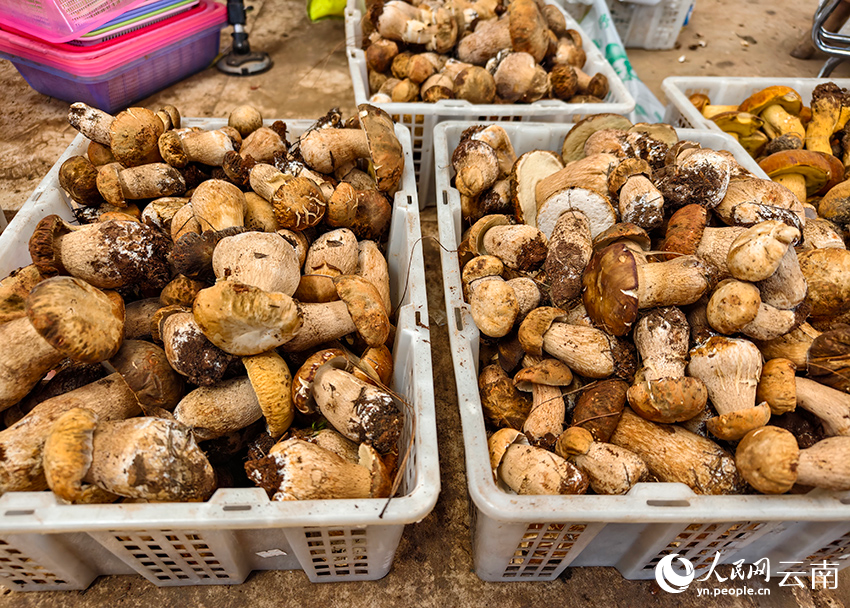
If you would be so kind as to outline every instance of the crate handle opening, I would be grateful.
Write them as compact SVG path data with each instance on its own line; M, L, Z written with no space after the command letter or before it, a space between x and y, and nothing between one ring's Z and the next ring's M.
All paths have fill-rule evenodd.
M443 204L446 205L448 205L448 192L445 190L443 190L442 193Z
M35 510L30 509L28 510L10 510L5 512L5 516L20 516L33 515Z
M846 505L850 505L850 496L845 496L847 497L842 497L840 500L841 503Z
M250 511L253 507L250 505L223 505L223 511Z
M689 507L690 505L689 501L685 500L647 500L646 503L648 506L663 507Z
M454 309L456 321L457 331L463 331L464 326L462 316L462 312L460 307L455 307Z

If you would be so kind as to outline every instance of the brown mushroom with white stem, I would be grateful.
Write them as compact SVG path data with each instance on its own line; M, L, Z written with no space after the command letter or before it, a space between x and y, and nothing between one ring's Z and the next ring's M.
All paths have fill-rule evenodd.
M44 276L54 276L58 274L74 276L100 288L110 289L131 285L138 285L155 290L163 287L171 277L166 257L170 243L162 234L146 225L133 221L111 221L74 227L54 214L42 219L35 228L29 242L29 249L33 262Z
M571 427L563 432L558 439L554 448L556 454L572 462L589 477L590 487L599 495L624 495L637 483L646 480L649 475L648 468L641 458L629 450L612 444L595 441L592 435L585 429L578 427Z
M723 199L713 210L716 215L728 225L739 225L747 227L760 222L772 219L781 219L790 225L801 228L808 222L803 205L789 189L773 181L752 177L732 178Z
M708 265L711 270L713 279L718 281L731 276L727 263L729 250L732 244L746 229L738 226L720 227L707 227L708 212L702 205L689 204L676 211L670 218L664 238L659 245L660 251L672 252L688 256L695 255ZM682 256L669 255L667 259L675 259Z
M781 310L763 302L760 297L759 290L754 284L733 279L725 279L719 283L712 294L707 307L707 319L713 330L726 335L741 333L756 340L767 341L784 336L800 324L807 311L805 307L794 310Z
M212 261L214 273L218 279L232 280L273 292L280 292L290 296L295 293L300 279L299 264L296 252L288 242L276 233L245 232L221 239L214 249Z
M397 449L403 426L404 415L397 407L391 393L357 378L347 370L350 365L343 359L332 359L324 364L317 370L313 383L313 395L319 410L336 430L352 441L367 442L382 455Z
M6 345L0 358L0 409L5 409L15 404L27 394L46 373L66 357L93 364L107 359L117 352L123 339L123 301L115 294L109 295L78 279L67 277L56 277L41 282L33 287L26 299L26 316L12 320L0 326L0 337Z
M153 112L144 108L134 107L123 111L114 117L95 108L90 107L83 103L78 102L71 105L69 112L69 121L71 125L92 140L109 147L116 161L127 167L133 167L161 160L157 147L157 140L166 128L161 119Z
M588 487L589 481L586 475L567 460L545 449L529 445L526 437L521 433L513 429L501 429L492 435L488 441L491 467L496 480L502 483L519 495L567 495L584 494Z
M680 154L673 165L669 165L661 177L655 180L655 185L663 195L666 202L674 207L681 207L692 203L699 204L711 209L719 205L725 196L730 181L732 166L726 156L713 150L704 149L687 150L688 154Z
M772 411L766 402L756 405L757 388L762 369L762 358L758 348L753 343L746 340L716 336L691 350L688 371L692 376L701 379L708 391L709 399L719 415L707 422L709 431L716 437L726 440L738 440L749 431L767 424Z
M94 487L109 494L153 502L199 502L208 499L215 489L215 474L203 451L199 448L191 431L175 421L159 418L134 418L123 420L100 420L94 412L83 407L69 410L57 420L48 437L44 452L45 473L49 486L63 498L70 501L92 495ZM80 454L89 456L80 460Z
M495 149L487 143L479 140L468 138L461 141L452 154L452 166L455 172L455 186L462 196L474 197L492 186L502 174L499 159Z
M515 375L513 381L518 390L532 393L532 408L521 429L533 445L551 448L563 430L565 411L565 405L561 392L561 387L567 387L572 383L573 377L572 373L566 365L556 359L545 359L534 362L534 358L526 356L527 365Z
M307 165L321 173L331 174L340 166L358 158L371 159L370 172L375 177L379 191L394 193L401 179L404 165L404 157L402 147L395 135L392 119L386 112L368 104L359 104L358 111L360 129L344 129L326 128L310 130L299 138L300 151Z
M566 313L561 309L549 307L539 307L527 315L520 325L518 336L523 348L527 353L541 357L544 350L567 365L575 372L586 377L600 379L616 375L623 378L631 378L635 370L634 354L625 343L601 330L585 326L568 324L560 321Z
M160 136L158 142L159 151L164 161L173 167L182 168L192 162L196 162L211 166L219 166L223 164L226 153L233 151L241 145L241 136L236 132L229 132L225 129L221 129L206 131L195 131L190 129L168 130Z
M266 457L246 463L246 470L250 479L265 489L275 501L372 498L388 498L391 492L392 481L386 468L379 455L370 445L360 444L358 462L354 463L333 451L307 441L291 438L275 444Z
M640 263L635 254L620 242L595 252L582 277L584 289L582 299L591 318L614 336L621 336L627 333L637 318L638 310L666 306L677 306L691 304L699 299L708 288L708 273L704 264L696 256L681 256L665 262Z
M171 226L173 219L177 212L190 202L190 198L182 197L162 197L149 202L142 211L139 220L151 227L157 229L165 235L171 238Z
M850 309L850 251L843 249L830 248L805 251L798 254L799 265L808 285L808 292L805 300L811 307L811 317L833 317L843 313Z
M317 413L316 405L312 390L313 382L317 371L326 362L336 357L345 356L345 352L338 348L330 348L315 352L307 358L293 376L291 392L292 403L299 412L306 414Z
M466 299L470 306L470 312L477 327L484 335L495 338L501 338L509 333L519 316L520 308L516 293L501 276L504 267L500 259L490 255L475 257L465 265L462 274L462 282Z
M494 76L497 98L506 103L532 103L546 97L550 91L548 72L536 62L533 56L525 52L506 52L498 55L488 63L487 68Z
M359 254L357 238L349 228L339 228L325 233L315 240L308 249L303 267L304 272L294 297L301 302L327 302L339 299L333 283L333 277L357 273Z
M613 195L618 197L619 210L621 221L635 224L648 231L660 225L663 219L664 198L650 180L652 173L649 163L641 159L626 159L613 170L609 177L609 190Z
M787 430L772 426L767 426L751 432L741 440L736 451L736 463L741 474L752 487L765 494L780 494L790 491L795 484L837 491L850 490L850 437L832 437L825 439L806 449L800 450L793 434Z
M244 194L237 186L223 180L211 179L203 182L193 192L190 203L195 217L202 231L220 231L227 228L243 226L247 205Z
M714 442L676 425L657 424L644 419L627 408L623 413L617 427L609 442L624 448L637 455L647 466L649 470L659 481L682 483L691 488L695 493L705 495L738 494L743 492L745 485L737 470L733 456Z
M100 167L96 180L98 190L104 199L111 205L119 207L127 207L127 200L150 199L182 194L186 189L185 180L178 170L165 163L152 163L134 167L125 168L116 162Z
M641 318L634 330L634 339L643 367L636 373L636 382L629 389L627 396L631 407L639 415L653 422L664 423L674 423L691 419L704 409L708 398L708 393L702 381L697 378L685 376L688 352L689 326L684 314L676 307L654 309Z

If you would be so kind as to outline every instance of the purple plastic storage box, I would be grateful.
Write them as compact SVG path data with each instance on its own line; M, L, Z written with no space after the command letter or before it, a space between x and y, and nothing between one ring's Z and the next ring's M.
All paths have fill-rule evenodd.
M67 101L81 101L111 113L206 68L218 54L221 29L226 25L226 7L206 0L193 10L150 27L148 32L133 32L124 41L114 40L91 47L76 47L69 45L52 45L0 30L0 57L10 60L32 88L41 93Z

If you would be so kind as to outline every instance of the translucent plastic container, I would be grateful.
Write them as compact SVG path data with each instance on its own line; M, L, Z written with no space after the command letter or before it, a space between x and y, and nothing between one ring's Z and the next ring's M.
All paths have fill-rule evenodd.
M395 194L387 250L392 305L399 311L394 344L394 372L392 388L411 402L413 415L406 417L400 445L413 441L399 491L393 499L271 501L261 488L221 488L205 503L63 505L51 492L9 492L0 497L0 585L19 591L86 589L98 575L138 574L157 586L185 586L242 583L253 570L303 570L311 582L367 581L380 579L390 571L405 525L422 520L435 506L440 486L427 304L418 207L409 132L399 125L395 131L404 149L405 169L399 189ZM54 165L0 237L0 276L31 262L27 244L37 221L52 213L74 221L66 196L58 183L58 169L69 156L84 154L89 140L79 135ZM226 119L183 119L184 126L214 129L227 125ZM289 133L296 137L314 123L306 120L285 120Z
M226 7L206 0L191 10L163 21L155 27L130 33L126 36L87 47L49 44L8 31L0 31L0 57L10 60L31 87L43 94L71 102L81 101L108 112L114 112L171 84L207 67L219 53L220 30L226 25Z
M660 559L675 553L691 561L698 577L705 574L719 551L722 563L753 562L768 557L774 572L783 568L779 562L798 562L793 569L809 573L812 566L826 560L840 569L850 565L850 492L812 491L804 495L765 496L761 495L712 496L698 495L682 483L639 483L625 496L519 496L501 490L494 481L490 465L486 432L478 386L479 333L462 293L457 251L462 235L460 194L451 184L452 171L450 159L463 131L478 122L442 122L434 131L438 217L447 319L463 431L468 487L471 500L473 557L476 574L485 581L555 580L568 566L614 566L626 579L652 579ZM536 149L559 151L571 125L527 124L503 124L518 155ZM706 130L676 129L680 138L698 142L706 148L731 151L740 164L766 178L752 159L730 136Z
M695 4L695 0L659 0L654 2L643 0L609 0L607 3L615 26L626 47L659 50L674 48L681 29L686 24Z
M0 25L14 28L36 37L52 42L65 42L76 38L111 20L123 12L142 4L144 0L0 0Z

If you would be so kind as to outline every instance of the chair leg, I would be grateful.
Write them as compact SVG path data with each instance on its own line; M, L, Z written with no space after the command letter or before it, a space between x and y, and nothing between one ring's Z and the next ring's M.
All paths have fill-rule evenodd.
M818 75L819 78L826 78L830 76L835 67L848 58L846 57L830 57L824 64L821 69Z

